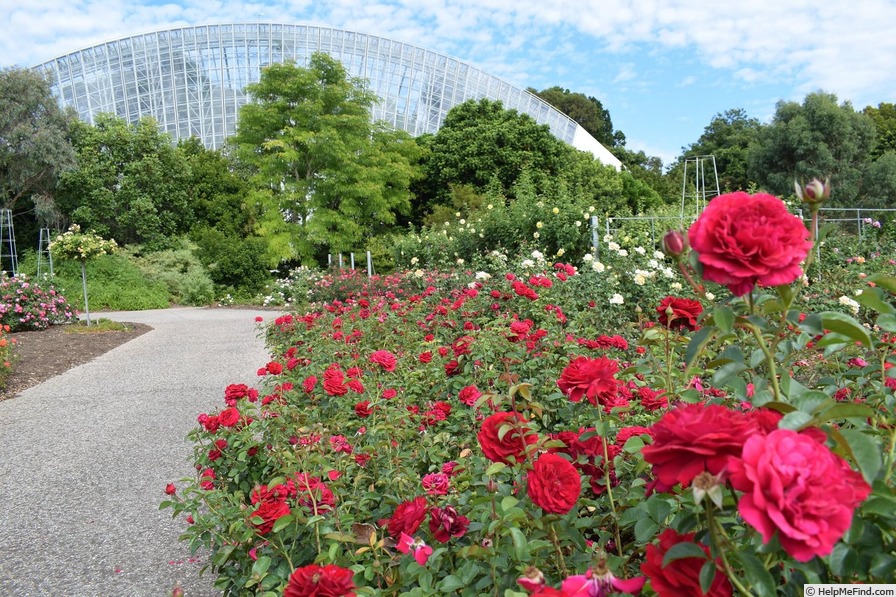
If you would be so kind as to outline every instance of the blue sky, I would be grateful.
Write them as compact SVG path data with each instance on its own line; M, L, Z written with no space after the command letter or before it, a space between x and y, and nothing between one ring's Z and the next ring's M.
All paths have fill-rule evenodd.
M611 115L615 128L626 133L629 148L660 156L667 163L698 138L715 114L738 107L763 122L769 121L779 100L801 102L807 93L823 89L858 108L896 100L896 37L891 30L896 20L895 0L751 0L747 2L707 2L703 0L263 0L0 0L0 66L31 66L93 44L167 27L228 22L311 22L391 37L454 56L519 86L540 89L556 85L599 99Z

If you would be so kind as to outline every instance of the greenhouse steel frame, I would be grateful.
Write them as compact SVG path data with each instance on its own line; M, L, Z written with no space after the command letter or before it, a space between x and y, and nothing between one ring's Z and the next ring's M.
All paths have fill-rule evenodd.
M53 91L63 106L72 106L82 120L92 123L98 113L113 113L133 124L146 115L154 118L174 140L198 136L206 147L220 148L235 131L239 108L251 100L245 91L246 84L258 81L263 66L293 60L303 67L314 52L324 52L341 61L351 76L368 80L370 90L382 100L372 109L372 117L415 135L437 132L450 108L469 99L501 100L505 108L528 114L541 124L547 125L556 137L577 148L591 152L601 161L619 169L622 165L612 154L573 120L533 94L452 57L387 38L323 26L299 24L247 23L209 25L169 29L122 38L72 52L34 67L51 77Z

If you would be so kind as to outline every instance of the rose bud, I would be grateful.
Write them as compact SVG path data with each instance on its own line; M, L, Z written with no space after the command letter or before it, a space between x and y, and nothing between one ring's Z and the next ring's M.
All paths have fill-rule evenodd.
M689 248L689 243L686 235L681 230L670 230L663 236L662 243L663 252L669 257L677 261L684 259Z
M794 181L794 187L798 198L811 206L821 204L830 197L831 191L830 180L828 177L823 183L815 177L810 182L806 184L804 188L801 188L798 182Z
M176 487L173 483L169 483L166 485L165 492L168 495L174 495L176 492Z

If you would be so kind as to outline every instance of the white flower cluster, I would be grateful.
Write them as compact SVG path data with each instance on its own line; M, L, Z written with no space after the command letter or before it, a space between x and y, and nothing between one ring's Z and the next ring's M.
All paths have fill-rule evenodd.
M858 302L851 298L844 295L839 297L839 303L844 306L848 307L854 315L858 315L860 306Z

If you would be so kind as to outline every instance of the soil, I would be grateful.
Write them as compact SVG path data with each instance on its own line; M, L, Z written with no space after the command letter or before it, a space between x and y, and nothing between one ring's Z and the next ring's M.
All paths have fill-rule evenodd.
M38 331L19 332L8 335L15 341L13 371L4 388L0 389L0 400L13 398L21 392L29 388L87 362L151 330L150 326L144 324L126 323L127 331L77 332L66 330L67 326L52 326L46 330Z

